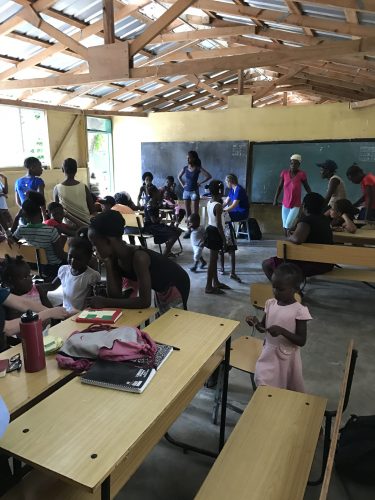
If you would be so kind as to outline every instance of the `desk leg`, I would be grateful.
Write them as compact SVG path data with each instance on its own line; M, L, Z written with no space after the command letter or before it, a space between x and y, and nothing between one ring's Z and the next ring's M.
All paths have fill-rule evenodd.
M101 500L110 500L110 476L108 476L104 481L101 486Z
M225 345L224 368L223 383L221 409L220 435L219 440L219 452L221 451L225 443L226 416L227 403L228 385L230 362L231 336L229 337Z
M221 412L220 432L219 443L219 452L224 445L225 439L226 415L227 398L228 388L228 379L229 373L230 359L231 337L226 342L225 347L224 366L223 387L222 391ZM171 437L169 433L166 433L164 437L165 437L167 441L174 445L183 449L184 453L188 451L193 451L210 457L217 458L218 454L214 452L190 445L190 444L178 441Z

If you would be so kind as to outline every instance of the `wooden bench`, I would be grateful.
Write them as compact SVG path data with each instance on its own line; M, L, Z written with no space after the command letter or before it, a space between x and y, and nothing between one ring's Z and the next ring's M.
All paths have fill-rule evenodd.
M258 388L214 464L196 497L199 500L226 500L232 498L238 500L301 500L304 494L317 443L327 401L325 398L266 386Z
M272 286L269 282L265 283L261 282L262 283L255 283L251 284L250 289L250 302L254 308L263 309L267 300L273 298L273 293ZM295 293L295 300L301 303L301 297L299 293Z
M344 365L342 382L340 388L338 404L336 410L325 410L324 442L321 474L318 480L309 482L310 485L317 485L323 482L321 491L320 500L325 500L327 496L333 465L336 448L338 440L338 436L343 413L348 405L351 389L358 352L354 348L354 341L352 339L348 346L346 358ZM331 431L333 418L335 420L332 433Z
M18 256L22 256L26 262L36 265L38 270L39 275L41 275L39 266L48 264L46 253L44 248L37 248L30 245L23 244L19 245L20 244L15 243L10 246L7 241L0 242L0 259L4 259L7 254L14 258Z
M302 500L307 483L323 418L325 415L325 430L322 475L318 480L309 484L319 484L323 481L320 500L326 500L342 414L349 400L357 353L353 348L353 339L348 348L340 391L338 407L335 411L325 411L327 399L320 397L264 386L258 388L233 431L198 493L196 500L225 500L229 498L260 500ZM331 437L331 422L335 418L334 430Z
M336 268L329 272L318 276L319 278L329 280L343 280L358 281L366 283L375 283L375 249L371 248L340 245L306 244L297 245L287 241L277 241L277 257L290 260L296 260L325 263L349 266L355 266L360 268Z

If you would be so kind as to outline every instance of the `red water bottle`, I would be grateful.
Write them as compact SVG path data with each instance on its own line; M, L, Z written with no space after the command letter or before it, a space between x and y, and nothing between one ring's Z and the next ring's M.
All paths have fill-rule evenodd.
M28 372L36 372L45 368L46 364L43 339L42 326L42 322L37 314L29 310L21 316L20 329L20 335L22 342L23 353L25 370Z

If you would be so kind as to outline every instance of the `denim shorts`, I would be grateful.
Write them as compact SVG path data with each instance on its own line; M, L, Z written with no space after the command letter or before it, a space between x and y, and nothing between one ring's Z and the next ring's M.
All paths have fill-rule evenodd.
M184 190L183 193L183 200L190 200L195 201L200 199L199 190L189 191Z

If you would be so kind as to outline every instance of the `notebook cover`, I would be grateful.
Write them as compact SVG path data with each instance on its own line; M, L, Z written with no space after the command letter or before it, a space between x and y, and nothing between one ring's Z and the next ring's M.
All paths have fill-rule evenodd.
M155 369L139 365L129 362L115 362L103 360L97 360L94 364L81 378L81 382L102 387L125 391L129 392L142 393L155 374Z
M136 362L116 362L101 360L96 361L92 367L81 377L81 382L84 383L129 392L142 393L154 376L157 371L153 368L148 368L145 360L140 359ZM155 368L158 369L163 364L173 351L171 346L164 344L157 344L157 352L155 358Z
M76 317L75 321L80 323L101 324L111 324L115 323L122 314L123 314L121 309L85 309Z

